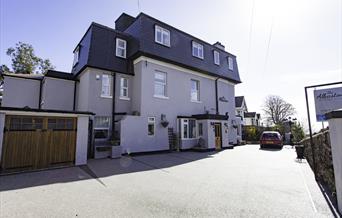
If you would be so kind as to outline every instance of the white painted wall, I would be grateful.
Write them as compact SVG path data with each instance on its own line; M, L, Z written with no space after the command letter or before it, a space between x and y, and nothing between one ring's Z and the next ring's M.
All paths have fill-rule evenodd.
M330 137L331 143L332 154L334 170L335 177L336 191L337 195L338 207L341 214L342 212L342 118L334 118L329 120Z
M38 108L39 100L40 86L40 82L41 81L37 80L22 78L18 78L6 76L4 78L4 89L2 102L2 106L5 107L15 107L22 108L26 106L30 107L31 108Z
M87 160L88 140L88 132L89 120L89 116L83 115L79 115L77 119L77 131L76 144L75 161L75 165L83 165L87 164Z

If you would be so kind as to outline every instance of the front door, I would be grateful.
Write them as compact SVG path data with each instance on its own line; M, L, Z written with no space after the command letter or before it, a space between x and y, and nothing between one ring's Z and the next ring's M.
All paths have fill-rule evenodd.
M221 141L222 143L221 137L222 133L221 128L221 123L216 123L214 124L215 138L215 146L216 150L220 150L222 148L222 144Z

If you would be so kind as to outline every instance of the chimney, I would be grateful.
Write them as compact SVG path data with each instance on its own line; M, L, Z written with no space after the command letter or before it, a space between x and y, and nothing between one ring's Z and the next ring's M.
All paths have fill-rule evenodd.
M217 42L213 44L214 46L224 51L225 51L225 46L219 42Z
M115 29L123 32L125 30L135 21L135 18L131 16L124 13L119 16L119 17L115 22Z

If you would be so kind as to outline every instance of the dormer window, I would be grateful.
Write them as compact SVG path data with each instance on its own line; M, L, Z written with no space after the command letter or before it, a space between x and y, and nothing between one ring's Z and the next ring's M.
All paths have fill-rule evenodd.
M126 58L126 44L127 44L125 40L118 38L116 38L116 56L124 58Z
M228 57L228 66L229 70L233 71L234 69L234 62L232 57Z
M78 62L79 58L79 46L75 49L74 53L74 57L73 64L74 67Z
M156 42L163 45L170 47L170 31L157 25L155 27L155 42Z
M194 57L198 57L198 58L202 59L204 58L203 51L203 45L202 45L198 43L193 41L192 44L192 54Z
M214 62L216 65L220 65L220 59L219 52L214 50Z

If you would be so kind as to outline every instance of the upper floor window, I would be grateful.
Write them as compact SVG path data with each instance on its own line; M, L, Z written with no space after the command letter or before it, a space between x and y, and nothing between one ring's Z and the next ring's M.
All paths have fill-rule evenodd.
M191 101L195 101L196 102L200 101L200 94L199 85L200 87L199 81L195 80L191 80Z
M74 56L73 65L74 66L78 63L79 59L79 49L80 51L79 47L79 45L74 52Z
M163 45L171 47L170 46L170 31L157 25L155 27L155 42L159 43Z
M156 71L154 77L154 95L158 97L166 97L166 87L167 83L166 79L166 73L158 71Z
M103 74L102 77L102 82L101 97L111 97L111 76L107 74Z
M202 45L198 43L193 41L192 44L192 55L199 58L203 59L204 58L203 51L203 45Z
M116 56L124 58L126 58L126 46L127 44L125 40L118 38L116 38Z
M123 98L128 99L128 79L124 77L121 77L120 80L120 98Z
M214 62L216 65L220 65L220 59L219 52L218 51L214 51Z
M229 70L234 70L234 62L232 57L228 57L228 66Z

